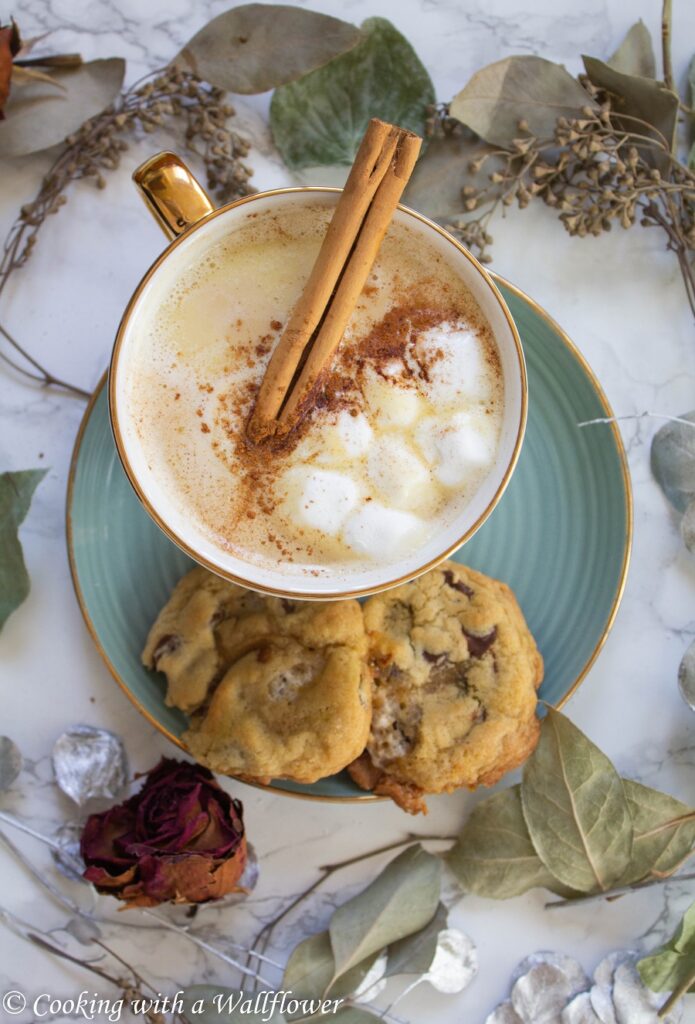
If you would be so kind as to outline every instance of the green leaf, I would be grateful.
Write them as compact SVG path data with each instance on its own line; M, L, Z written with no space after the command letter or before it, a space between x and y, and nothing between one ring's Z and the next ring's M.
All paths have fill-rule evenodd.
M656 65L651 36L646 26L640 18L629 30L621 44L607 63L613 69L626 75L636 75L654 79L656 75Z
M0 474L0 631L12 612L19 607L29 594L30 583L18 534L18 528L26 517L34 491L48 470L41 469L15 472L7 472Z
M644 984L654 992L671 992L681 988L685 991L695 991L695 903L693 903L684 915L678 927L670 940L647 957L640 960L637 964L637 968Z
M563 66L536 56L518 56L507 58L487 66L473 76L465 87L455 96L450 105L450 114L488 142L506 148L520 135L519 122L525 120L533 134L541 138L552 138L558 117L578 117L582 108L596 105L591 97Z
M613 108L625 130L650 137L661 142L670 152L674 142L679 104L678 96L661 83L650 78L622 73L604 62L593 57L583 56L585 70L591 82L597 87L610 93L613 98ZM669 162L667 153L657 150L648 143L642 145L642 153L663 169L668 169Z
M283 984L286 990L291 991L299 998L315 999L324 997L330 988L331 997L351 995L359 986L371 967L378 955L379 951L375 951L354 967L337 975L329 933L325 931L308 938L295 947L287 963L283 980Z
M256 1010L254 1004L256 997L236 989L221 986L203 985L194 985L185 990L182 999L188 1019L197 1024L251 1024L268 1020L268 1011ZM286 1017L275 1011L272 1016L273 1024L285 1024Z
M173 62L213 85L226 91L243 94L261 93L294 80L320 67L354 47L361 40L361 33L355 26L330 16L285 5L245 4L231 9L211 20L182 49Z
M420 975L425 974L431 966L436 952L439 932L447 928L448 910L443 904L439 903L434 917L421 930L394 943L388 948L388 958L385 977L397 975L411 974Z
M678 682L681 695L686 703L695 710L695 639L689 645L680 663L678 673ZM689 508L693 507L691 502Z
M521 800L521 786L515 785L484 800L476 806L466 823L455 845L447 854L447 863L464 891L495 899L509 899L537 887L543 887L562 895L571 896L572 892L560 884L546 868L533 846L523 814Z
M575 726L559 712L549 707L542 725L538 746L525 765L521 790L523 812L533 844L540 858L551 873L565 885L582 892L604 891L618 882L628 868L632 847L632 822L622 782L610 760Z
M365 890L337 909L330 922L329 929L337 975L341 975L370 956L397 941L420 930L433 918L439 902L441 875L441 864L439 859L425 852L421 845L417 844L408 848L396 857Z
M32 153L48 148L61 142L90 118L101 112L114 101L119 94L125 73L125 62L121 57L88 62L76 67L51 69L50 76L59 87L35 80L25 82L13 89L5 109L6 119L0 126L0 157L12 157Z
M656 480L667 498L677 511L684 513L689 503L695 498L695 411L679 415L679 419L691 422L693 427L680 422L669 422L659 429L653 437L651 448L651 470Z
M652 874L667 875L677 869L695 845L695 810L669 795L628 779L622 780L633 824L633 846L629 865L619 884L628 885L641 880Z
M378 117L423 135L429 108L435 101L434 88L427 72L408 41L384 18L369 18L361 25L362 41L351 50L296 82L278 88L273 95L270 110L270 120L273 136L286 164L292 169L352 163L370 118Z

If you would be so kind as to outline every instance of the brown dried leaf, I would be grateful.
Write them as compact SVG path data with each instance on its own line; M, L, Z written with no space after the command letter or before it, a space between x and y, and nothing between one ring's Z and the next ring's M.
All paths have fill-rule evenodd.
M236 7L213 19L192 38L175 58L173 63L194 73L211 84L227 91L243 94L261 93L299 78L352 48L360 41L361 33L357 27L334 17L285 5L247 4Z
M637 75L649 78L656 78L656 65L650 32L641 19L630 28L623 41L607 63L613 69L624 74Z
M529 55L505 58L484 68L473 76L465 87L455 96L450 105L450 115L469 127L489 143L508 148L519 135L519 122L525 119L531 133L541 138L552 137L557 119L562 116L577 117L583 107L596 105L591 97L563 66L539 57Z
M0 157L12 157L39 151L61 142L85 121L103 110L113 102L120 92L125 71L125 61L118 58L91 61L75 68L55 68L49 76L62 88L57 89L43 81L31 80L14 89L5 109L6 119L0 127Z
M462 186L471 186L479 190L485 189L489 198L493 198L494 190L488 176L500 166L500 158L488 158L478 173L471 172L469 168L470 161L493 150L471 134L456 134L432 139L418 162L404 194L403 202L431 219L443 223L450 223L452 218L465 212L462 194Z
M673 148L679 105L679 97L662 83L648 77L623 73L603 61L584 55L583 60L586 72L593 85L608 92L613 98L612 106L625 130L657 140L669 150ZM663 171L668 170L669 160L667 154L646 143L642 148L653 164Z

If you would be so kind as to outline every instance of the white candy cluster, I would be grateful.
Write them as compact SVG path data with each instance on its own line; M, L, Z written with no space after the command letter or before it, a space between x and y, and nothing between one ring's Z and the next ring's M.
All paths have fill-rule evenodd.
M404 380L403 363L397 361L382 374L367 369L362 389L362 412L341 411L333 422L315 425L295 452L295 458L278 485L285 514L300 525L339 539L357 554L370 559L396 557L424 538L435 497L440 503L455 496L463 496L485 476L494 459L498 440L500 412L490 414L498 387L477 333L463 324L444 323L421 334L406 352L405 361L414 376ZM425 380L419 370L424 364L428 369Z

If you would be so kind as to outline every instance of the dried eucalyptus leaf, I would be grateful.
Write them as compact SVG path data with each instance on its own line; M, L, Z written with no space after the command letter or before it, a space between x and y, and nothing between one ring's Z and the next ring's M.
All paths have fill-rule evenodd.
M446 224L454 217L465 213L461 188L468 185L478 189L486 189L492 199L502 187L492 185L488 177L502 165L499 157L489 157L477 173L470 172L469 162L485 152L492 152L494 148L485 146L471 134L462 132L430 140L426 151L419 160L405 190L403 202L433 220Z
M596 967L593 977L593 984L589 993L593 1009L602 1024L617 1024L612 996L614 977L617 967L626 962L633 962L637 957L630 951L617 951L606 956Z
M125 749L120 738L107 730L85 725L77 725L63 733L53 747L52 762L57 783L62 790L81 807L90 798L117 798L125 787L128 773Z
M692 428L681 422L669 422L659 429L653 437L651 448L651 467L653 475L667 498L677 511L684 513L688 505L695 497L695 410L678 416L680 420L685 420L693 423Z
M693 500L687 506L681 521L680 526L681 537L685 546L690 553L695 553L695 500Z
M379 954L361 981L352 994L354 998L368 1003L376 999L386 986L387 982L385 976L387 964L387 954L384 952Z
M566 976L557 968L549 964L539 964L518 980L512 990L511 1003L524 1024L555 1024L572 993L571 993Z
M510 1001L505 1001L497 1006L486 1018L484 1024L524 1024L521 1017L517 1013Z
M446 862L464 891L488 898L507 899L521 894L535 887L543 887L566 896L566 890L548 870L539 857L531 841L522 809L520 785L515 785L484 800L476 806L466 823L456 843L446 856Z
M695 991L695 902L685 913L675 932L667 942L637 963L637 969L643 983L654 992L670 992L690 981L689 992Z
M76 917L70 919L64 927L64 931L68 933L81 944L87 946L91 945L94 940L100 938L102 934L96 923L82 917Z
M661 1017L658 1012L664 1000L646 988L632 963L623 963L615 970L613 989L613 1000L618 1024L676 1024L680 1018L680 1010L676 1006L668 1015Z
M337 56L350 50L360 41L361 35L357 27L334 17L285 5L245 4L231 9L211 20L187 43L174 60L174 64L192 72L205 81L226 91L242 94L262 93L292 81L326 64Z
M477 72L451 102L449 114L470 128L487 142L506 148L520 135L519 122L525 120L533 134L540 138L552 138L558 117L578 117L583 107L596 105L591 97L563 66L536 56L511 56L488 66Z
M674 140L680 99L676 94L654 79L631 74L624 74L599 59L583 55L583 60L586 72L592 84L610 93L613 98L612 110L618 115L625 130L650 137L661 142L668 152L660 152L648 144L642 146L643 155L657 166L668 168L670 150Z
M90 118L101 112L114 101L120 92L125 71L125 61L119 57L88 62L77 67L52 69L51 77L63 87L60 91L44 82L32 81L13 89L5 109L6 119L0 126L0 157L10 157L24 155L48 148L61 142Z
M550 872L564 884L583 892L602 891L616 883L628 868L632 847L632 822L622 782L612 763L583 733L558 711L549 707L542 725L538 746L525 765L521 790L523 811L534 848Z
M679 666L678 675L679 688L684 701L695 711L695 641L692 641L685 653Z
M602 1024L592 1005L589 992L582 992L573 998L565 1007L562 1011L560 1019L563 1024Z
M4 736L0 736L0 793L9 789L21 772L23 765L23 757L17 745L8 737Z
M394 943L388 948L388 961L386 972L387 977L398 975L423 975L430 969L436 953L439 933L447 927L448 911L443 904L439 903L435 915L421 930Z
M438 991L447 994L459 993L471 983L478 971L478 959L476 946L468 936L456 929L445 929L439 933L434 959L431 966L423 978Z
M619 884L628 885L641 880L652 874L666 875L675 870L695 845L695 810L669 795L625 778L623 784L634 828L632 852L629 865ZM695 671L695 644L692 655Z
M17 532L27 514L35 489L48 471L42 469L0 473L0 629L1 631L10 614L20 606L29 594L30 582ZM0 124L0 156L3 134L7 129L7 122Z
M284 989L292 991L297 998L320 998L331 986L331 994L336 997L351 995L357 990L379 956L379 952L373 953L356 966L345 972L337 973L329 933L323 932L307 938L294 949L287 963L283 980Z
M336 910L329 924L330 939L335 959L336 974L341 975L351 968L364 961L366 957L423 928L435 914L439 903L441 879L441 861L425 851L419 843L406 849L387 865L377 878L364 890Z
M328 166L352 163L370 118L378 117L424 135L429 106L435 103L434 88L428 74L411 45L385 18L369 18L361 26L362 39L353 49L299 80L276 89L271 102L270 121L274 140L286 164L293 170L309 167Z
M656 65L651 36L646 26L640 18L629 30L621 44L607 63L610 67L619 72L628 75L636 75L654 79L656 75Z
M532 953L523 959L514 970L511 981L514 982L529 972L533 967L548 965L555 967L564 974L568 981L569 987L574 995L588 987L588 980L583 968L575 959L565 954L552 951L543 950Z

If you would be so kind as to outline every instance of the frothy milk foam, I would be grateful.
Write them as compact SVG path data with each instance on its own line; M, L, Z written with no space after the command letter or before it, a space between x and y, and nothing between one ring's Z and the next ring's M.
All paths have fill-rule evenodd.
M471 499L492 467L500 439L505 382L491 330L455 269L424 236L402 222L392 223L348 328L322 398L287 441L280 446L251 448L243 430L267 361L314 262L332 210L311 202L253 214L177 267L134 318L120 413L158 488L210 544L255 566L278 569L279 564L316 576L398 561L447 526Z

